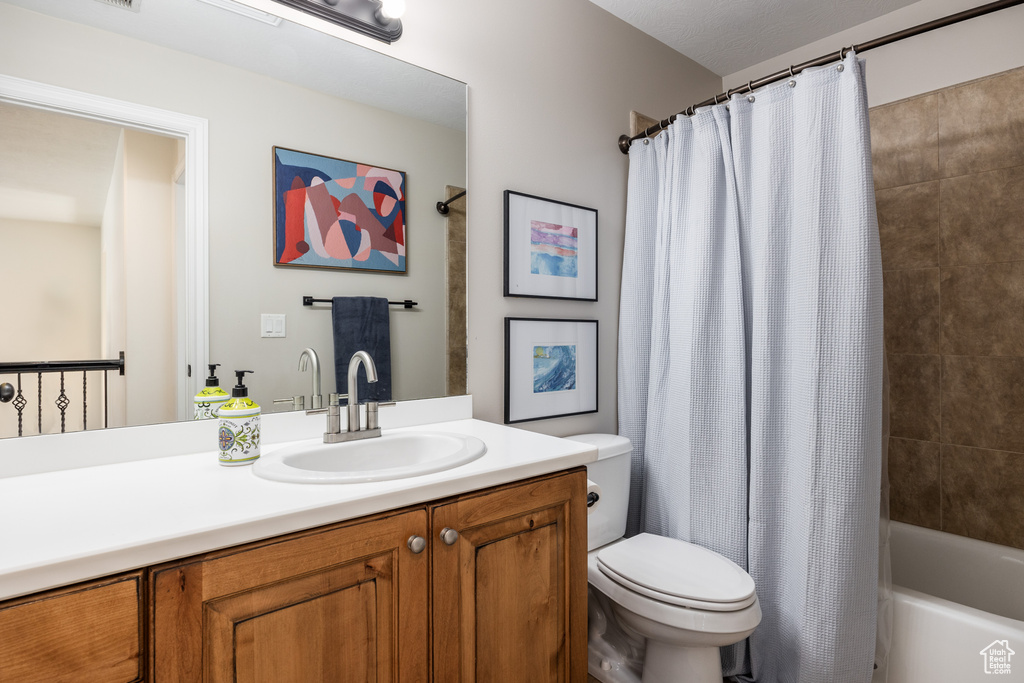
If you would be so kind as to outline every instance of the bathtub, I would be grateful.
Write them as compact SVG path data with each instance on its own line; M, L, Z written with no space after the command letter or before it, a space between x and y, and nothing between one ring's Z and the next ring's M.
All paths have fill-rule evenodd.
M887 683L967 683L975 681L1024 681L1024 551L893 521L890 529L893 589L893 632ZM876 676L876 683L884 683L884 678Z

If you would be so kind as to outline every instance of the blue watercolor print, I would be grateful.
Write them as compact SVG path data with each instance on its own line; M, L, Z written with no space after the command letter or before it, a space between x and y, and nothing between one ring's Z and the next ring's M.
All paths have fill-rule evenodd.
M533 355L534 369L533 393L543 393L572 390L576 388L576 345L555 345L553 346L535 346Z
M577 278L577 256L563 256L534 252L531 255L531 273L534 274L563 277Z

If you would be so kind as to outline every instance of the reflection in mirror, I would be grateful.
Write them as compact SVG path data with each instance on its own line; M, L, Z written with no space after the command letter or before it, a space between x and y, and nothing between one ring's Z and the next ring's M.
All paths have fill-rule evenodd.
M302 297L369 296L418 301L415 308L390 307L393 396L396 401L465 392L465 230L433 209L452 187L465 187L465 85L286 21L274 26L194 0L148 0L137 14L96 2L67 3L62 0L10 0L0 3L0 75L121 102L124 109L157 109L209 122L208 158L196 159L182 137L125 120L100 122L29 107L0 93L0 231L4 243L22 253L20 285L3 288L4 311L21 307L0 347L0 363L114 358L123 350L125 372L87 373L65 373L66 430L82 429L82 403L86 403L88 429L191 418L193 395L205 385L206 363L219 363L220 385L230 390L234 369L252 369L250 393L268 412L302 394L310 407L311 373L298 371L301 351L312 347L320 357L323 395L336 391L331 306L302 306ZM340 269L274 267L273 146L406 172L407 273L399 275ZM22 434L61 432L59 372L45 377L39 400L37 372L22 373ZM13 402L0 403L0 436L18 435L18 413ZM208 258L209 283L185 274L188 261ZM263 337L262 314L281 316L283 336ZM191 318L185 309L208 296L208 313ZM208 177L208 184L183 178L188 168ZM208 226L208 242L190 250L188 240L203 235ZM117 222L123 223L121 243L112 239ZM15 375L5 374L0 382L18 383Z

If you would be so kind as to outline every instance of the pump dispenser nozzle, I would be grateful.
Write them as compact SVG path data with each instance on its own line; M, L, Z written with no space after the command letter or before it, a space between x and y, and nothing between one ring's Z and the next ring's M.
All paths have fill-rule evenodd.
M216 369L221 364L209 364L209 376L206 380L206 386L211 387L215 387L219 385L219 381L216 376Z
M232 389L232 398L243 397L248 397L248 388L244 384L244 374L251 374L255 371L247 370L236 370L235 372L238 382Z

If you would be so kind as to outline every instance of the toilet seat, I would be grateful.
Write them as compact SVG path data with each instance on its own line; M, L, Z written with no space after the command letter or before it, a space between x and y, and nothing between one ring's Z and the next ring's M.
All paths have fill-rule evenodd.
M688 608L718 612L742 611L757 600L753 580L745 571L733 562L717 553L687 542L644 533L603 548L597 553L596 564L601 573L624 588L657 601Z

